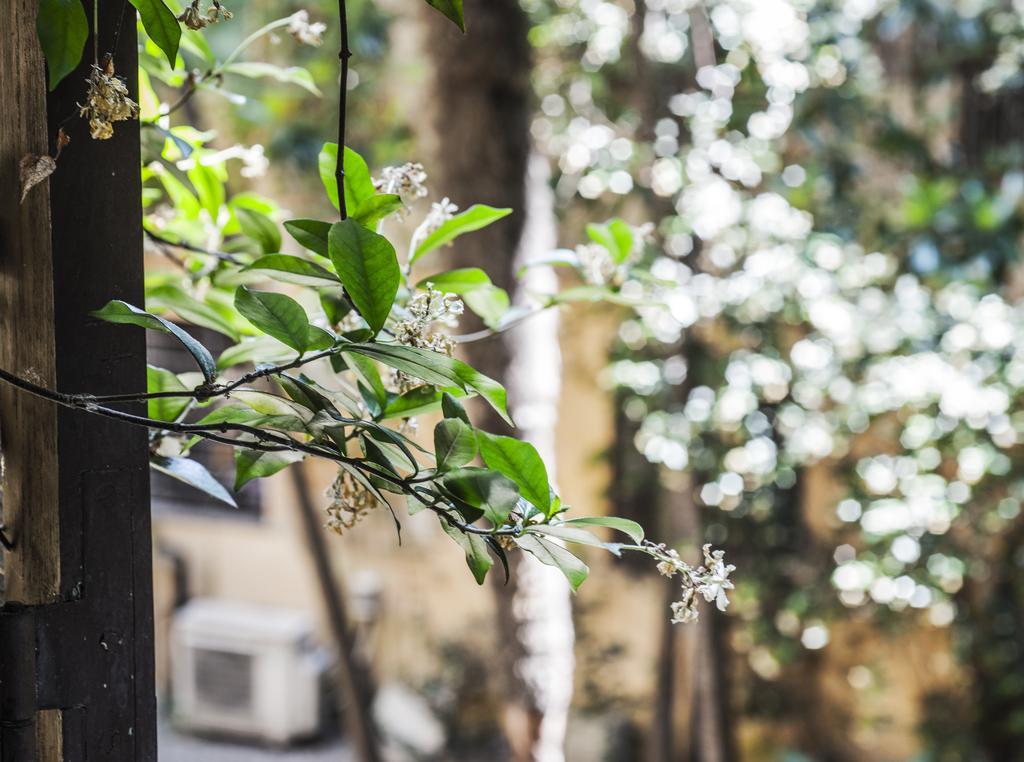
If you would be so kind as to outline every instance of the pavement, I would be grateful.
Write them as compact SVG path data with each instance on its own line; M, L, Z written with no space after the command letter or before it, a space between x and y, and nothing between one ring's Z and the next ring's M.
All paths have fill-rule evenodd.
M159 762L354 762L354 757L346 744L336 737L319 742L314 742L287 748L271 747L225 739L215 739L188 735L173 728L166 717L161 717L158 729Z

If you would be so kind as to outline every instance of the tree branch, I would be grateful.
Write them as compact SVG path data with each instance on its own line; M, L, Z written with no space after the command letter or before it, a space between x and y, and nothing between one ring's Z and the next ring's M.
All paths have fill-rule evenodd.
M339 107L337 144L338 148L335 174L337 185L340 215L342 221L348 218L348 211L344 193L344 160L347 102L347 86L349 70L349 61L352 55L349 49L349 41L346 5L346 0L338 0L339 16L341 39L341 49L339 55L341 63L341 69L339 91Z

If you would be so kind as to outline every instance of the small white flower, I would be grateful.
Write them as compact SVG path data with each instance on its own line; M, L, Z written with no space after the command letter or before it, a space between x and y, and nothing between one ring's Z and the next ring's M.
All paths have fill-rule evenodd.
M319 22L310 23L308 11L300 10L291 16L288 28L288 32L300 43L315 47L319 47L323 42L323 36L327 28L326 24Z
M409 202L425 197L428 191L425 184L427 175L422 164L418 163L407 163L397 167L383 167L380 178L374 178L373 183L378 192L388 194L397 194L402 197L403 202Z

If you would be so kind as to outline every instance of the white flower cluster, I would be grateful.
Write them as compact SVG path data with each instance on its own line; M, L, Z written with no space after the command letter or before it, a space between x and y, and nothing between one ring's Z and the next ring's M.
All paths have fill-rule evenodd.
M463 302L454 294L443 292L434 288L432 283L427 283L425 291L418 293L409 300L405 307L408 316L396 324L394 331L396 340L403 345L429 350L450 356L454 350L455 342L446 332L435 330L439 326L450 329L457 326L459 318L464 312ZM396 371L395 382L402 393L422 383L418 380Z
M707 602L714 602L720 611L725 611L729 604L726 591L735 588L728 576L736 569L733 565L724 563L724 551L712 549L710 543L703 546L704 565L695 568L681 560L677 551L662 544L657 544L647 541L644 545L648 553L658 560L657 569L660 574L669 578L678 577L682 591L681 599L671 604L672 623L689 623L697 620L699 616L697 605L699 596Z
M373 178L373 184L378 192L386 194L398 194L404 203L410 203L427 196L428 192L426 185L427 174L422 164L418 163L407 163L402 165L384 167L379 178Z

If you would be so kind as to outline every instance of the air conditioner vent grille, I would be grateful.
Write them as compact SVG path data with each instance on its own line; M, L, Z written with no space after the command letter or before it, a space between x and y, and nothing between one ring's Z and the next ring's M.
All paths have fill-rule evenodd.
M248 654L218 650L204 649L195 649L195 684L198 701L211 708L241 713L248 713L252 711L253 694L253 657Z

